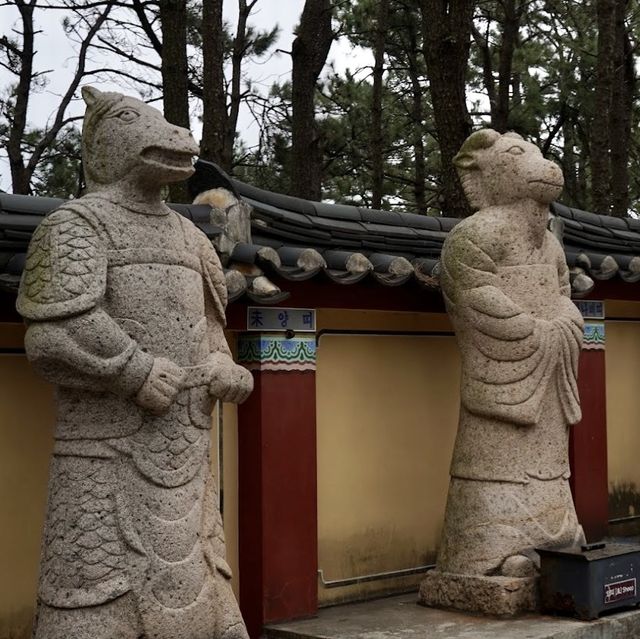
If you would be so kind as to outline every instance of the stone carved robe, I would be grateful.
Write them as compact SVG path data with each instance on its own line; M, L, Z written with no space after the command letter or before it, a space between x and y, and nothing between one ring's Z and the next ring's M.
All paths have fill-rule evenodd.
M568 475L567 447L568 425L577 423L581 417L576 378L582 338L582 317L569 297L570 287L564 253L556 238L547 230L541 248L531 252L525 262L512 263L500 257L500 223L491 232L496 239L486 240L473 229L483 224L482 216L454 230L443 253L442 286L450 315L453 319L463 355L462 406L466 412L491 419L489 423L482 423L482 433L474 433L477 423L461 422L451 475L471 479L503 480L526 483L529 477L551 479ZM561 407L558 423L550 424L540 418L556 397ZM536 457L531 457L532 449L537 449L536 440L545 445Z
M41 607L37 638L97 636L91 626L114 623L99 636L205 639L246 635L229 582L231 574L225 559L224 539L209 462L212 399L209 394L210 358L215 352L229 354L223 333L226 290L219 261L207 238L189 222L164 206L155 216L126 209L99 193L71 202L49 215L36 230L29 252L17 307L29 324L25 344L33 365L58 388L58 412L39 590ZM172 360L186 371L184 387L166 414L154 415L140 408L133 399L158 356ZM63 614L84 607L81 617ZM106 617L92 617L104 608Z
M454 324L462 356L461 406L459 427L451 468L452 479L438 567L439 571L469 574L494 574L506 558L541 545L571 543L582 538L568 486L568 426L581 420L576 378L582 339L582 317L569 297L570 290L568 272L562 247L551 233L546 230L540 241L533 241L528 226L505 206L484 209L456 226L443 247L441 282L446 304Z

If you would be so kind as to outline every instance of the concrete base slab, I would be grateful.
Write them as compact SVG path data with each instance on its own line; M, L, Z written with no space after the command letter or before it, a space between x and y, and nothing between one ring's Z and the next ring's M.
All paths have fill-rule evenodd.
M635 639L640 638L640 610L618 613L590 622L531 614L511 619L497 619L466 613L442 610L418 605L418 595L415 593L360 603L337 606L320 610L317 618L307 620L274 624L265 629L265 636L270 639Z
M420 603L427 606L480 613L488 615L510 617L526 612L539 610L538 579L535 577L524 578L497 576L488 577L453 574L431 569L420 586L419 597Z

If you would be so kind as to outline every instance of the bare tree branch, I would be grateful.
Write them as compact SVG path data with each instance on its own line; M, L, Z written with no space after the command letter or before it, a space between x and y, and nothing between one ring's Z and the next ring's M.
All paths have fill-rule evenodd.
M93 25L89 30L81 45L78 55L78 62L73 80L72 80L59 105L52 125L41 139L30 158L26 169L33 172L44 150L51 144L58 134L63 125L65 113L81 81L85 76L85 69L87 52L92 41L107 18L112 7L111 3L107 3L103 11L96 19Z

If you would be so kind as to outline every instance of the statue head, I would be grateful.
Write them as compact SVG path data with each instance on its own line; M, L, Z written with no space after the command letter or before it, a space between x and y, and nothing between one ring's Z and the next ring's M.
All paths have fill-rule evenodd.
M533 144L524 140L520 135L512 132L501 134L490 128L473 133L469 136L454 159L463 188L472 208L477 209L528 199L544 204L549 204L560 195L564 182L561 170L556 164L543 158L541 151Z
M168 123L158 110L137 99L113 92L102 92L93 87L84 86L81 91L86 107L82 136L82 156L88 190L95 190L126 178L161 186L188 178L193 172L192 157L200 152L189 130Z

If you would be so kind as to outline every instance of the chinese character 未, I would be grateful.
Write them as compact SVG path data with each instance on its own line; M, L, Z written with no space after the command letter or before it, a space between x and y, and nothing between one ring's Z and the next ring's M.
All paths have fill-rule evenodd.
M251 327L263 327L263 315L261 309L251 309L250 314L250 319L249 319Z

